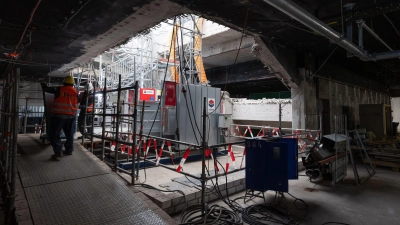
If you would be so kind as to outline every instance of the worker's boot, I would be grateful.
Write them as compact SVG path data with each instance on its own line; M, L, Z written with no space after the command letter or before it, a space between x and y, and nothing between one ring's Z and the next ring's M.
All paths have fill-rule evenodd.
M72 151L68 151L66 150L61 152L63 152L63 155L72 155Z
M51 159L55 161L59 161L59 158L63 157L62 153L56 154L56 153L52 155L51 154Z

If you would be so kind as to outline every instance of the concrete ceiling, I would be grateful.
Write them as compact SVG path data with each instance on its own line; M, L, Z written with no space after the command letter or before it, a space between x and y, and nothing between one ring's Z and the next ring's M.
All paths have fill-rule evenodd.
M202 46L203 50L202 55L205 69L207 69L224 66L230 65L234 64L237 56L236 64L238 63L256 60L256 56L252 52L252 47L255 43L254 38L245 34L242 39L243 34L233 29L229 29L229 30L207 37L202 40ZM238 55L238 47L241 46L241 48Z
M332 52L336 45L280 12L261 0L218 0L195 0L191 1L183 0L72 0L68 1L56 0L42 0L33 17L23 37L25 27L28 23L31 13L38 0L14 0L12 1L2 1L0 9L0 71L3 76L6 70L14 65L20 67L22 75L27 79L36 79L46 76L49 72L54 70L65 71L79 64L88 62L99 53L109 48L124 42L130 37L152 27L161 21L179 14L192 12L229 27L241 30L246 22L246 33L254 35L260 35L265 39L280 45L288 46L299 53L310 52L324 59ZM351 2L357 3L351 12L344 12L344 21L355 21L363 18L393 49L398 49L400 45L400 34L397 29L400 25L400 0L357 0L351 1L343 0L343 4ZM341 65L357 73L384 83L399 75L400 65L397 59L386 60L378 62L363 62L356 58L347 58L344 49L338 48L332 56L331 61ZM338 31L342 31L340 1L334 0L295 0L293 1ZM364 42L365 49L370 53L386 51L385 47L370 36L366 35ZM7 58L5 54L14 53L19 53L18 59ZM12 48L21 41L17 50ZM357 37L355 28L353 37ZM383 76L391 79L382 79Z
M233 51L225 52L220 54L214 55L208 57L204 57L203 60L205 69L209 69L217 67L226 66L231 65L235 63L236 55L237 57L238 51L236 50L231 50ZM249 61L257 60L256 56L250 52L253 50L251 48L243 48L241 49L237 58L236 63L246 62Z

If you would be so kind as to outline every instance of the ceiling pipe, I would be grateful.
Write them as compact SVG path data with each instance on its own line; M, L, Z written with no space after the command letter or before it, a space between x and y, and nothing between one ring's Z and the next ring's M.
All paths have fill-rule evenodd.
M377 40L380 42L387 48L391 51L393 51L393 49L388 45L387 44L387 43L380 38L378 34L377 34L368 26L367 26L363 20L357 21L358 25L359 24Z
M354 55L365 61L370 61L388 59L400 57L400 51L385 52L381 53L374 54L370 54L355 45L351 42L344 38L344 36L327 25L326 24L309 13L301 7L289 0L263 0L267 3L289 16L313 30L317 32L321 35L326 37L332 42L342 47Z

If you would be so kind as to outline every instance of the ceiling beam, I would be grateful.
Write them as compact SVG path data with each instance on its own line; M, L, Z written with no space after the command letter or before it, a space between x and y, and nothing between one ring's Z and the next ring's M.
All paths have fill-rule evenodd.
M345 22L350 21L356 21L362 19L366 19L371 18L385 14L391 13L395 12L400 11L400 0L391 0L393 1L388 1L375 3L358 9L357 8L350 11L345 11L343 15L343 19ZM341 15L340 13L326 18L321 18L321 20L325 22L327 24L341 24L342 18L341 20Z

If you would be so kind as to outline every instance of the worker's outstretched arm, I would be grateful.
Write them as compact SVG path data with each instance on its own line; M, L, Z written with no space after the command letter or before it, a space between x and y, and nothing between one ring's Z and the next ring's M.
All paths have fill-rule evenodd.
M56 87L48 87L48 84L43 82L44 83L41 83L43 93L44 92L51 93L55 94L55 98L59 97L60 93L60 89Z

